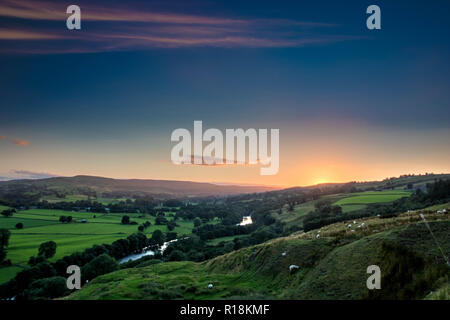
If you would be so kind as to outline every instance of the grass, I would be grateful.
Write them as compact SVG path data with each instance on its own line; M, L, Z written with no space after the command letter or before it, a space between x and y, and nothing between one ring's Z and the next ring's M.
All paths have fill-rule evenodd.
M0 212L4 210L9 209L9 207L1 205L0 206Z
M337 242L335 237L326 237L318 239L309 239L299 235L275 239L262 244L234 251L202 263L186 262L167 262L146 267L125 269L98 277L65 299L232 299L361 299L367 297L369 291L366 286L367 275L366 270L370 264L384 265L383 257L378 249L386 241L400 245L409 251L422 256L431 255L433 261L438 261L439 255L433 248L433 240L423 224L402 220L402 225L391 224L391 229L356 238L349 234L347 241ZM448 216L441 215L440 219L429 223L447 253L450 248L450 236L447 231L450 226ZM293 264L298 265L300 269L292 275L288 267ZM383 282L381 290L392 290L392 283ZM443 279L430 277L427 286L432 286L432 282ZM448 291L436 293L437 297L448 296ZM415 294L420 298L424 296L420 288ZM214 284L212 289L207 288L209 283Z
M41 198L41 201L48 201L49 203L62 202L73 202L81 200L88 200L88 196L84 195L76 194L69 194L64 197L65 198L60 198L56 196L45 196Z
M285 207L280 214L277 210L272 212L273 217L288 225L293 226L302 227L303 223L303 217L307 214L315 210L315 206L316 202L326 200L331 202L335 205L341 206L343 213L346 213L364 209L369 203L382 203L391 202L400 198L411 195L409 191L399 190L388 190L384 191L371 191L348 194L335 194L322 197L319 200L309 201L295 206L293 211L289 211Z
M233 236L228 236L216 238L212 239L207 241L207 244L215 246L221 242L227 242L232 241L236 238L244 237L247 235L235 235Z
M355 193L348 197L346 197L335 202L334 205L338 205L342 206L349 205L363 205L375 203L384 203L391 202L403 197L407 197L411 194L409 191L397 190L388 190L384 191L369 191L365 192Z
M53 261L77 251L82 251L96 244L111 243L138 231L138 226L146 221L151 222L151 226L145 229L144 233L149 237L155 230L168 231L167 226L163 225L155 225L155 217L148 215L144 216L140 214L127 214L131 220L137 222L137 225L121 225L121 218L126 214L102 214L86 212L71 212L58 210L32 209L19 212L8 218L0 217L0 228L8 228L11 233L10 243L7 249L7 259L11 259L13 264L26 265L30 257L36 255L40 244L51 240L56 242L57 246L56 254L51 260ZM173 232L177 232L178 236L191 234L193 227L193 221L178 220ZM19 269L0 269L0 283L10 277L5 274L13 273ZM73 223L60 223L58 218L62 215L73 217ZM19 230L14 227L19 222L23 223L24 228ZM88 223L81 223L81 219L87 219Z
M23 268L16 266L10 266L8 267L0 267L0 284L10 280L10 279L14 278L14 277L19 271L23 270Z
M444 252L450 252L450 214L437 214L433 207L422 210L406 212L396 217L383 219L376 217L360 219L348 229L350 221L337 223L321 228L320 238L316 239L319 230L314 230L307 233L300 232L287 237L274 239L262 244L237 250L202 263L184 262L168 262L141 268L124 269L95 279L66 299L266 299L363 299L370 296L366 286L367 275L366 270L369 265L380 265L384 271L390 266L397 277L403 275L394 267L399 263L410 262L401 255L391 253L389 262L381 249L383 243L394 244L411 254L423 258L424 265L415 266L413 282L421 286L410 287L415 298L440 299L448 299L448 286L443 285L449 279L434 271L444 266L444 261L433 239L418 214L423 212ZM388 294L397 294L396 282L389 283L387 276L382 284L382 290ZM291 264L299 265L299 270L293 274L288 271ZM450 204L444 204L442 208L450 209ZM209 283L213 284L213 289L206 289ZM365 226L357 228L363 221Z

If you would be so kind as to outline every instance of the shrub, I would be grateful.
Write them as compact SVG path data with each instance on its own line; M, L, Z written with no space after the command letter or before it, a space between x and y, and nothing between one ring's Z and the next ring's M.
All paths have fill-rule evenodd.
M51 299L61 297L68 294L70 291L67 289L66 280L64 277L57 276L53 277L41 279L32 282L30 286L25 290L24 295L27 299L33 300L38 299Z
M95 258L90 262L85 265L82 269L83 280L90 280L98 276L115 271L119 268L119 266L116 260L105 253Z

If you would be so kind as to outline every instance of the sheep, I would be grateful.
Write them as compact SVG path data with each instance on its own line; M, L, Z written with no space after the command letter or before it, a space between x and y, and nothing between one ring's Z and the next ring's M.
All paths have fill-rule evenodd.
M289 268L289 270L291 274L295 272L299 269L299 266L295 265L290 265Z
M209 283L211 284L208 284L208 288L211 289L213 288L213 284Z
M317 234L316 237L316 239L320 238L320 234Z
M284 252L283 251L282 256L286 256L286 252Z
M352 224L350 224L349 223L348 228L351 228L352 226Z

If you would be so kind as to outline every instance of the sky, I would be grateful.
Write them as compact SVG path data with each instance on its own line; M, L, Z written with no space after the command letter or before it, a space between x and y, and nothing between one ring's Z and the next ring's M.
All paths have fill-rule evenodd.
M282 186L310 185L315 183L377 180L403 174L450 173L450 19L450 1L221 1L56 1L0 0L0 179L78 175L82 174L120 178L160 179ZM172 131L178 128L193 130L193 120L202 120L204 128L280 129L280 165L277 175L260 176L260 166L212 166L174 165L170 159ZM76 3L81 9L81 30L68 30L66 26L66 7ZM373 3L381 8L381 30L368 30L366 8Z

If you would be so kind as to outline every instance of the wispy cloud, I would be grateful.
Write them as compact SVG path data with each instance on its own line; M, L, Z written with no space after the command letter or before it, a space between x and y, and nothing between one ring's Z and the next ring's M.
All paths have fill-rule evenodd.
M10 172L1 174L0 177L0 181L14 180L21 179L42 179L54 177L58 177L59 175L43 172L37 172L25 170L11 170Z
M9 29L1 28L0 31L0 40L40 40L57 39L61 39L65 38L61 35L57 35L55 34L34 32L26 30L21 30Z
M211 157L195 155L191 155L191 157L189 158L184 158L183 165L210 166L208 167L223 166L240 166L244 165L246 166L250 166L261 165L261 160L257 159L256 163L250 163L250 162L246 160L244 164L238 164L236 160L234 159L231 160L232 163L227 163L227 158L223 158ZM198 163L195 162L197 161Z
M13 144L20 146L26 146L30 145L30 142L27 140L21 140L16 138L11 140Z
M6 136L0 136L1 141L2 140L6 140Z
M328 30L337 26L322 22L300 21L285 19L260 19L211 16L162 12L140 6L127 2L127 6L115 7L109 2L102 7L93 0L81 6L82 30L70 31L60 26L48 30L48 24L34 23L31 31L28 23L35 21L65 21L68 15L65 11L66 4L55 2L20 0L16 1L4 0L0 5L0 16L15 19L15 27L10 29L0 29L0 40L9 41L7 46L1 46L0 52L7 53L66 53L132 50L144 50L154 48L207 47L298 47L309 45L322 44L359 39L359 37L323 32L311 32L317 30ZM84 27L86 23L92 22L88 28ZM46 24L46 29L40 26Z

